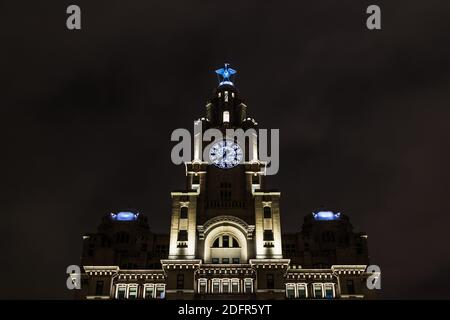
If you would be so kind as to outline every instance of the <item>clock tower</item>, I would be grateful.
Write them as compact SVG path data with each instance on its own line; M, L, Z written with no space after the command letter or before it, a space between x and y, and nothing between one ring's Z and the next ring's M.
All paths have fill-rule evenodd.
M219 77L219 86L214 90L213 97L206 103L206 116L195 121L195 126L202 129L196 131L194 138L194 158L186 164L186 189L182 191L172 192L172 211L169 254L169 259L198 259L205 263L248 263L250 259L282 259L280 215L279 203L280 192L265 190L265 163L258 158L258 140L257 122L247 115L247 106L240 97L232 78L237 73L226 64L223 69L215 70ZM202 141L209 129L219 130L223 138L218 141ZM240 132L242 138L228 132Z
M223 68L216 70L219 80L219 85L214 91L213 96L206 104L206 115L195 121L194 140L194 156L192 161L186 162L186 190L172 192L172 210L169 252L169 259L161 261L170 278L170 266L173 262L182 263L180 260L193 266L208 265L233 267L246 266L270 261L279 265L279 272L287 268L289 260L282 258L280 211L280 192L265 189L265 162L261 161L258 155L259 140L257 122L248 116L247 106L241 98L233 80L236 71L227 64ZM206 141L214 130L221 138L211 141Z
M96 233L85 234L83 238L82 273L82 289L77 293L79 298L96 299L266 299L302 299L367 298L373 295L365 284L370 274L365 270L369 262L366 233L355 233L347 215L323 208L305 216L302 231L281 235L280 210L280 192L267 189L265 181L274 161L268 164L263 156L267 150L264 132L253 118L249 117L247 108L234 83L235 70L226 64L216 71L220 81L206 105L204 116L194 122L193 154L190 159L185 159L185 189L171 192L171 220L169 234L154 234L150 229L145 215L134 209L127 209L105 215Z

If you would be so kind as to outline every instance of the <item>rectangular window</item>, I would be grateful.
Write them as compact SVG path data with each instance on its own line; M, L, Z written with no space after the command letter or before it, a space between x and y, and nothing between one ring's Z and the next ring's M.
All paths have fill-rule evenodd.
M274 289L274 275L272 274L268 274L266 275L267 285L267 289Z
M328 285L325 288L325 297L328 299L332 299L334 296L333 291L333 287Z
M232 293L239 293L239 280L233 280L232 283Z
M188 217L188 208L186 207L181 207L180 212L180 219L187 219Z
M152 299L153 297L154 291L154 287L152 286L146 286L145 289L144 294L144 298L147 299Z
M314 297L317 298L323 298L322 287L321 285L314 285Z
M200 281L199 284L199 293L203 294L206 293L206 289L207 285L206 281Z
M229 293L229 283L228 281L224 281L222 285L222 292L225 294Z
M350 294L354 294L355 292L354 283L353 279L347 279L346 281L347 293Z
M180 230L178 234L178 241L187 241L188 239L188 235L187 230Z
M99 296L103 295L104 281L97 281L96 284L95 295L98 296Z
M272 241L274 240L273 231L271 230L264 230L264 236L263 234L264 240L265 241Z
M240 262L240 258L233 258L232 261L233 264L239 264Z
M219 262L219 258L212 258L212 263L214 264L218 264Z
M245 282L245 293L252 293L252 280L250 279L246 279Z
M219 293L220 291L219 287L220 285L218 281L213 281L212 288L213 293Z
M271 218L272 216L271 211L271 207L266 206L265 208L264 206L264 218Z
M298 288L298 298L303 299L307 298L307 296L306 285L299 285Z
M286 288L286 294L288 299L292 299L295 298L295 289L294 285L287 285Z
M130 286L129 289L128 298L131 299L136 299L137 297L137 291L138 287L136 286Z
M229 262L229 258L222 258L222 263L224 264L228 264Z
M229 236L223 236L222 241L222 247L227 248L229 247Z
M184 289L184 274L178 274L177 277L177 289Z
M156 289L156 298L159 299L164 299L165 297L165 287L163 286L158 286Z
M120 287L118 287L117 294L117 299L125 299L126 291L126 287L122 286Z
M229 122L230 118L230 116L229 111L224 111L223 114L223 122ZM226 97L226 101L227 101L228 95L224 96Z

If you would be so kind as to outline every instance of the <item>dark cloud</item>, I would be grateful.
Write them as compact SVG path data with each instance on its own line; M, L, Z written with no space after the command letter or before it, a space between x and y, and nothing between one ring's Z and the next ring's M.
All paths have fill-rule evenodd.
M384 296L388 298L449 298L448 270L450 250L446 236L450 218L448 212L449 164L448 103L450 84L449 1L377 1L383 11L383 31L371 32L365 29L365 9L370 2L340 1L227 1L133 1L75 1L82 7L83 29L78 32L65 31L65 11L68 1L23 4L19 1L2 3L0 25L2 44L0 55L2 98L0 123L2 142L0 198L2 246L2 272L9 275L2 283L1 298L60 298L71 297L65 286L65 267L79 262L82 233L94 230L103 214L118 207L136 207L148 215L153 231L166 232L169 222L170 190L183 188L184 169L170 164L170 135L173 129L192 126L192 121L203 114L205 102L216 84L213 69L228 61L239 71L237 84L253 115L262 127L281 129L281 165L279 174L271 179L270 185L283 191L283 224L285 232L299 230L304 216L322 204L337 208L349 214L355 227L368 233L372 262L382 267Z

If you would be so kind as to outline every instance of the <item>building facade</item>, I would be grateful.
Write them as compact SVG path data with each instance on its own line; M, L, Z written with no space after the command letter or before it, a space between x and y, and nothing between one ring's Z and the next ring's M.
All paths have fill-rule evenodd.
M323 209L306 216L301 231L290 234L281 234L280 191L266 189L267 163L259 159L261 142L256 121L248 116L247 108L233 82L234 70L226 66L216 71L219 77L219 85L206 105L206 116L194 122L199 131L194 133L193 159L186 162L186 189L172 192L171 220L169 235L152 234L145 216L134 210L125 210L105 215L96 233L83 236L82 271L81 289L77 291L77 298L98 299L299 299L368 298L373 296L366 286L368 258L367 235L354 232L347 215ZM218 141L204 142L202 138L209 128L218 130L225 137ZM227 133L227 129L242 129L246 134L244 141Z

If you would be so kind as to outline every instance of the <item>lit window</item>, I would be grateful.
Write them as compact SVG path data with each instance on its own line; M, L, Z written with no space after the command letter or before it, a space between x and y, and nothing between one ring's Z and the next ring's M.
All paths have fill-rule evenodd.
M239 293L239 280L237 279L233 279L232 282L232 293Z
M287 298L291 299L295 298L295 288L294 284L286 284L286 294Z
M224 111L223 114L223 122L225 123L230 121L230 116L229 111Z
M323 298L323 291L322 284L314 284L314 297L317 298Z
M136 299L137 297L137 293L138 287L134 285L132 286L130 286L129 289L128 298L131 299Z
M117 291L116 298L119 299L125 299L126 293L126 286L119 286L117 289Z
M326 284L325 287L325 298L330 299L334 298L334 288L333 284Z
M163 285L158 285L156 288L156 298L159 299L164 299L165 297L165 286Z
M244 283L245 285L245 293L252 293L253 281L252 279L245 279Z
M220 284L218 280L214 280L216 281L213 281L212 288L213 293L219 293L220 289Z
M226 294L229 293L229 281L224 279L222 285L222 292Z
M144 291L144 298L146 299L150 299L154 298L154 289L153 285L146 285Z
M239 242L233 237L228 235L224 235L222 236L217 238L213 241L212 248L227 248L231 247L235 248L239 248Z
M307 285L305 284L298 284L297 293L298 291L298 298L303 299L307 298Z
M199 282L199 293L202 293L203 294L207 292L207 283L206 279L200 279Z

